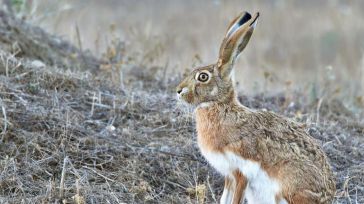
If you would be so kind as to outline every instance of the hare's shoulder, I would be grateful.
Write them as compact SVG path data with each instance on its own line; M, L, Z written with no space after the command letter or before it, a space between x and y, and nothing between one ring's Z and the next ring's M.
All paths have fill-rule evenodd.
M284 140L284 143L305 142L316 143L316 140L309 135L305 129L305 125L294 121L293 120L270 111L254 111L249 114L247 119L244 122L246 123L241 126L242 133L251 132L259 138L262 137L273 140L278 140L276 141Z
M261 157L267 157L267 159L272 159L271 155L277 155L277 159L298 159L314 161L323 159L324 154L318 142L306 132L305 126L292 120L269 111L255 111L250 114L244 124L241 125L240 131L241 137L250 137L254 138L255 149Z

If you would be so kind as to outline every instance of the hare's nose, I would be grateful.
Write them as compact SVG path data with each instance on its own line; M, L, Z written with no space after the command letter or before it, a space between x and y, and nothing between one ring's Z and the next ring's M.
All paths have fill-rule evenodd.
M177 90L177 94L181 94L182 90L182 88L178 88Z
M187 93L188 93L188 88L186 87L182 87L184 88L177 88L176 92L177 90L177 95L183 95Z

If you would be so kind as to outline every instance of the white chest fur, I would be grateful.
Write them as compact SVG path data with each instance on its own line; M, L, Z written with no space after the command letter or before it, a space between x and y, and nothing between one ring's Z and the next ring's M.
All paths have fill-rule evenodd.
M249 203L259 203L264 204L275 203L275 197L280 191L280 186L278 182L269 176L265 170L261 168L260 164L251 160L247 160L237 155L232 152L218 153L209 151L205 151L201 149L203 155L214 168L224 176L231 176L234 170L238 170L247 178L248 184L245 195Z
M211 165L220 173L225 176L231 175L232 172L234 168L225 154L210 152L212 151L204 151L204 150L200 148L202 154Z

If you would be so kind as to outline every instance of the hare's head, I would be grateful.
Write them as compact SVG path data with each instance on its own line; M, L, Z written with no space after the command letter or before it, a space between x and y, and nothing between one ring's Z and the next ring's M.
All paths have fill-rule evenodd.
M246 46L251 36L256 25L259 14L258 12L252 17L248 12L243 12L231 22L220 48L219 57L217 63L202 67L197 68L190 73L177 87L177 93L178 97L191 104L196 105L207 102L227 102L235 97L235 95L232 77L232 72L235 60Z

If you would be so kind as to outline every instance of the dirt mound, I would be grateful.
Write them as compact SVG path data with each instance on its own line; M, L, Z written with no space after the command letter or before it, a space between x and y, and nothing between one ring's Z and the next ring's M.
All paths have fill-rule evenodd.
M51 35L40 28L28 24L24 21L16 18L5 10L0 9L0 47L5 50L19 57L28 58L35 60L36 59L40 60L47 64L63 68L94 71L98 70L100 63L100 61L94 57L88 52L84 52L67 42L56 36Z

